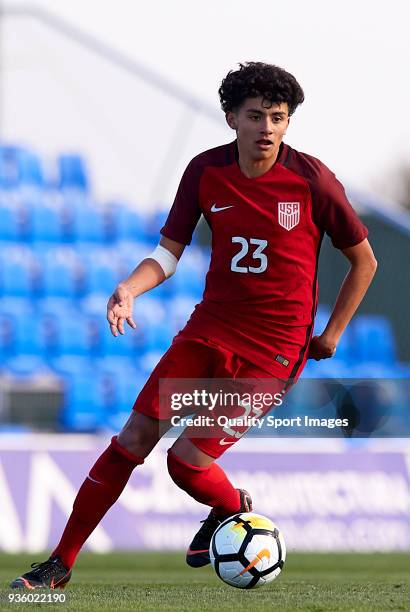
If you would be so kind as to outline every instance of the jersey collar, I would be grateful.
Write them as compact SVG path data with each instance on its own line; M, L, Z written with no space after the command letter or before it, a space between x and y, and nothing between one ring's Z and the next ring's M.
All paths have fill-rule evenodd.
M239 169L239 155L236 138L233 142L229 143L226 150L227 152L227 163L230 165L235 163ZM274 165L273 165L271 169L278 164L282 165L286 167L289 156L290 155L291 147L282 141L280 145L278 155Z
M280 145L278 155L275 164L281 164L286 165L286 161L290 152L290 148L287 144L282 141ZM237 145L237 141L236 139L228 145L228 151L227 149L228 157L228 162L230 163L239 162L239 154Z

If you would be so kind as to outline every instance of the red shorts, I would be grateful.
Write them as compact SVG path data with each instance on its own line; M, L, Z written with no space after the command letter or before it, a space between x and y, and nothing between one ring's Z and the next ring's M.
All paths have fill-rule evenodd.
M133 410L152 418L158 419L160 427L165 431L173 425L198 448L208 455L217 458L244 435L257 420L266 414L285 393L286 381L275 378L254 364L211 341L201 338L175 340L156 366L134 403ZM175 401L176 396L179 400L193 397L197 400L182 404L180 401ZM209 394L204 397L203 389ZM259 401L253 401L257 396Z

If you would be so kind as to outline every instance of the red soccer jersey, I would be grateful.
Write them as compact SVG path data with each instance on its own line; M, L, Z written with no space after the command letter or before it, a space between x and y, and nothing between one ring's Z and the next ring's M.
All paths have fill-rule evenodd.
M206 337L255 363L276 377L297 379L306 361L308 346L312 333L318 293L317 272L319 252L324 232L328 234L336 248L343 249L360 243L369 234L348 201L342 185L325 165L314 157L297 151L285 144L281 144L277 160L271 169L259 177L247 178L239 167L237 146L235 141L199 154L188 165L181 180L174 202L161 234L180 243L189 244L195 227L202 212L212 231L212 254L203 297L178 337Z

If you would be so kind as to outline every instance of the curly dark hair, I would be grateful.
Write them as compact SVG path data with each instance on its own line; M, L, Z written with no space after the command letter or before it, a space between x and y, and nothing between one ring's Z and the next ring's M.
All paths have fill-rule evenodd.
M268 109L274 103L288 102L289 116L293 114L299 104L304 101L304 92L294 76L278 66L259 62L247 62L239 64L239 70L229 72L222 82L218 91L223 112L236 111L247 98L263 96L263 107L266 99Z

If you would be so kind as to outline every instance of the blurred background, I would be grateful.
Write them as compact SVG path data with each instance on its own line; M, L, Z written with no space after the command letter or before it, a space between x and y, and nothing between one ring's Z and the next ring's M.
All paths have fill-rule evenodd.
M52 546L64 526L77 489L94 460L126 420L137 393L202 294L209 258L209 234L201 222L172 279L135 301L136 330L113 339L105 319L106 303L114 288L156 244L184 168L196 153L234 139L218 106L217 90L222 78L241 61L267 61L293 72L305 90L306 100L293 117L285 142L322 159L340 177L357 211L370 230L369 237L379 263L376 278L331 361L308 364L303 375L310 393L300 383L291 394L286 416L304 412L308 399L317 416L339 416L350 407L317 401L327 380L376 380L377 385L361 396L361 407L374 417L357 421L356 431L338 431L325 439L311 439L306 431L295 442L279 431L262 440L244 439L220 460L236 482L251 489L259 511L276 519L293 550L393 550L410 548L409 415L410 332L406 313L410 311L409 255L410 215L410 122L403 110L410 105L410 87L403 74L409 58L406 6L398 1L388 14L382 2L292 2L292 8L263 0L253 7L243 0L212 2L201 8L185 0L145 4L132 1L46 0L33 3L5 2L0 3L0 505L0 551L37 551ZM117 504L88 541L88 549L102 552L118 548L184 548L205 511L174 486L163 467L166 439L135 474ZM315 331L322 332L347 269L346 259L325 240L320 259L320 300Z

